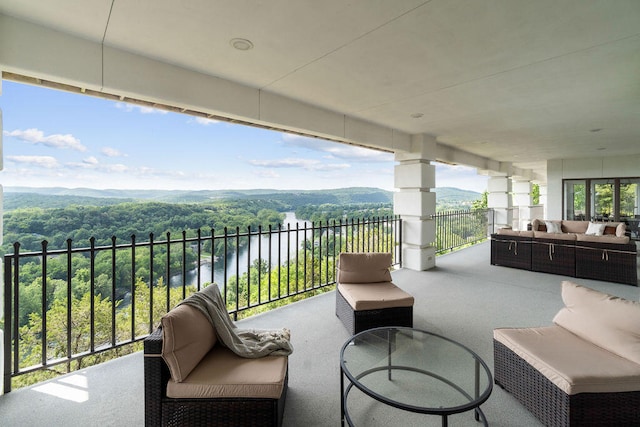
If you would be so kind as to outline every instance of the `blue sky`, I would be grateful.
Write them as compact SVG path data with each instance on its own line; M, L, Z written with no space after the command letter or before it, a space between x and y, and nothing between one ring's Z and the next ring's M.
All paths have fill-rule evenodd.
M269 188L274 189L326 189L348 187L376 187L393 191L393 169L395 164L392 154L332 142L250 127L196 118L191 116L140 107L129 104L6 81L2 81L0 104L2 111L4 168L0 175L0 182L3 186L54 187L112 189L131 189L200 190ZM481 192L486 189L486 178L476 174L475 169L437 164L436 174L438 187L455 187Z

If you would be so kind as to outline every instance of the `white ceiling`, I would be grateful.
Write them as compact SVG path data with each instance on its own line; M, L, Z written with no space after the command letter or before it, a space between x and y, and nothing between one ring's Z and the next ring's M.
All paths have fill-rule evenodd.
M0 13L175 65L275 93L412 134L428 134L436 137L440 143L545 175L546 159L640 155L640 1L636 0L377 0L0 0ZM231 38L251 39L254 49L242 52L229 47Z

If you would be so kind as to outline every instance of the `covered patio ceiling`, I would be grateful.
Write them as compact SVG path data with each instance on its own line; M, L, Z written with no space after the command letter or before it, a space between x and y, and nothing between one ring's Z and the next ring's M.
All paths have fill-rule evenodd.
M599 0L474 0L404 0L400 1L288 0L253 1L245 0L1 0L0 16L65 34L69 36L150 59L281 97L410 135L428 135L436 138L441 154L439 160L452 161L451 151L473 156L527 170L540 181L546 180L546 160L636 155L640 153L640 1L632 0L603 1ZM0 70L20 73L26 70L12 67L9 49L0 40ZM69 74L63 83L84 86ZM12 36L0 29L0 39Z

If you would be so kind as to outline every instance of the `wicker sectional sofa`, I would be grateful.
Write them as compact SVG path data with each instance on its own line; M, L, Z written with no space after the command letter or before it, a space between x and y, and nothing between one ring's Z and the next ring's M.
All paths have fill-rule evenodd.
M623 426L640 425L640 302L626 300L590 289L565 280L562 284L562 296L565 306L554 317L552 326L528 328L499 328L494 330L494 381L517 399L546 426Z
M608 281L638 286L637 269L637 248L635 242L631 241L627 233L625 224L617 222L596 224L585 221L545 221L536 219L532 221L531 230L519 231L504 228L491 235L491 264L574 277Z

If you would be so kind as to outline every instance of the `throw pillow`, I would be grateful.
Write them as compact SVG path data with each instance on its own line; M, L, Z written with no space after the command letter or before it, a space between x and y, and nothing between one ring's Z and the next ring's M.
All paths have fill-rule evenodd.
M585 235L589 235L602 236L605 228L607 224L601 223L603 224L594 223L590 222L587 229L585 233Z
M562 225L558 222L550 221L545 221L546 229L547 233L553 233L558 234L562 233L561 226Z

